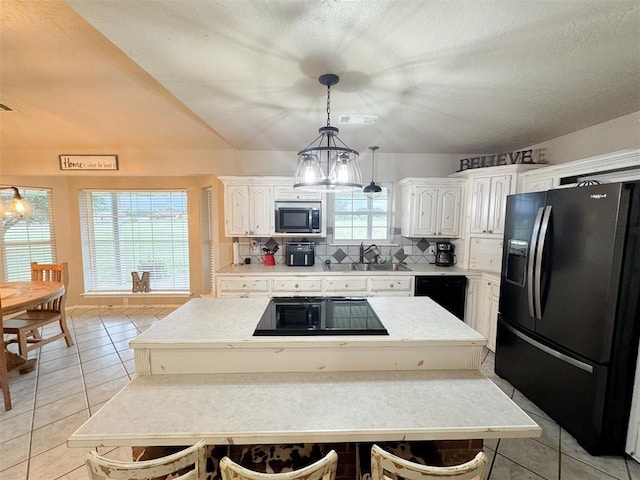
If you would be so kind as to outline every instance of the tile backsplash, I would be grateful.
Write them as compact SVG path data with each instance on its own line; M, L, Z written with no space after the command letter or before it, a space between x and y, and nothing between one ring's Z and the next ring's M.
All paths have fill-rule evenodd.
M303 237L297 238L270 237L264 238L238 238L239 244L239 253L241 262L250 259L251 263L263 263L262 248L273 249L276 244L280 247L275 254L276 264L286 264L284 257L287 241L315 240L315 263L319 264L328 260L333 263L350 263L359 261L359 244L350 245L334 244L332 229L329 227L327 237L319 238L315 237L308 239ZM436 257L432 252L437 241L442 241L447 239L410 238L402 237L399 228L395 229L391 240L378 244L374 241L365 243L365 248L373 243L377 245L380 258L386 260L390 254L394 263L403 262L410 264L417 264L434 263ZM371 255L367 255L366 261L371 261L375 258Z

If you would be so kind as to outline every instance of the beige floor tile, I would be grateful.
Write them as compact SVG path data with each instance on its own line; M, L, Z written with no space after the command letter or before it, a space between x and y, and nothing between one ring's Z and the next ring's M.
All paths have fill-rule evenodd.
M91 388L110 381L127 375L125 368L121 363L113 365L84 375L86 388Z
M132 322L125 323L114 325L110 325L106 327L107 330L112 339L119 334L132 332L137 332L137 326Z
M105 356L116 352L115 348L111 342L107 344L90 349L81 351L79 355L82 362Z
M55 480L91 480L88 472L86 466L81 466L83 467L78 468L59 477Z
M128 374L131 375L135 373L136 371L135 365L135 361L136 360L132 359L124 362L124 366Z
M10 468L0 472L0 477L3 480L26 480L27 476L28 461L24 461Z
M106 335L104 336L96 337L95 339L91 340L78 344L78 349L82 357L82 353L92 349L104 346L112 346L113 344L110 338Z
M91 388L87 389L87 396L89 400L89 405L94 405L105 402L110 399L126 385L130 382L128 376L121 377Z
M135 355L135 353L133 349L129 348L130 349L118 351L118 354L123 362L125 361L134 359Z
M0 421L0 444L30 432L32 428L33 412L30 410L25 412Z
M31 452L32 457L65 443L71 434L85 422L89 417L88 411L86 410L69 416L34 430L32 435Z
M53 386L58 384L63 381L73 378L77 378L81 377L82 373L79 365L72 365L72 366L61 369L51 373L45 374L40 375L38 379L38 388L45 388Z
M76 413L86 410L88 407L86 399L85 392L80 392L54 402L49 403L38 408L35 411L33 428L36 429Z
M122 341L127 341L136 338L139 334L138 330L134 327L132 330L128 330L123 332L121 332L114 334L110 334L111 340L115 343Z
M39 371L39 375L45 375L74 365L78 365L80 361L77 355L67 356L48 361L40 362L38 367Z
M116 364L121 363L120 359L116 352L112 354L106 355L98 358L87 361L82 363L82 369L85 374L93 372Z
M108 338L108 332L104 329L100 329L102 330L97 330L80 334L76 334L76 340L79 345L85 342L94 340L97 338L104 337Z
M84 391L85 387L81 377L77 377L63 380L56 384L45 388L38 388L36 396L36 409L45 405Z
M0 444L0 478L2 478L1 473L5 470L27 460L29 455L29 446L31 434L30 432Z
M545 477L541 476L510 460L498 454L496 454L490 473L489 480L545 480Z
M125 339L127 340L123 340L116 342L114 342L114 345L117 351L123 351L131 348L129 344L131 340L129 339Z
M553 449L533 439L501 439L497 449L497 453L522 466L541 475L548 480L558 480L558 470L559 454L557 449Z
M62 444L38 455L31 458L29 469L29 480L42 479L56 479L79 468L83 467L86 450L81 448L68 448L66 444Z
M66 347L66 343L64 342L65 348L61 348L49 351L41 352L39 360L42 362L53 360L60 358L71 356L77 356L78 352L78 348L75 344L70 347ZM60 340L63 342L65 340Z
M25 413L26 412L32 412L34 408L35 400L33 393L17 396L11 390L11 397L12 409L8 411L4 409L4 405L2 401L0 401L0 421L4 421Z
M563 429L561 431L561 449L562 453L607 473L611 476L628 479L628 474L625 459L621 456L599 456L597 457L589 455L577 442L577 440Z
M616 479L621 480L626 480L629 478L626 470L623 477L613 477L604 472L577 460L572 457L565 455L561 455L561 470L562 480L612 480Z

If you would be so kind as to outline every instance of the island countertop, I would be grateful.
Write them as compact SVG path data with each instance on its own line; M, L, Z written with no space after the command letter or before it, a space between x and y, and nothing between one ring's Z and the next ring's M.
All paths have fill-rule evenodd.
M482 359L482 350L487 341L484 337L427 297L368 297L369 303L390 335L266 336L253 336L254 331L270 300L266 297L242 298L223 297L192 299L129 343L135 352L137 375L216 373L345 371L392 370L478 369Z
M539 436L541 428L479 370L485 339L427 297L375 297L368 300L391 335L383 340L380 336L284 337L252 337L252 332L270 299L266 298L203 298L190 301L130 342L135 351L137 377L116 395L69 438L68 445L76 447L192 444L202 438L209 444L384 441L397 440L471 439Z
M207 444L233 444L407 440L449 440L540 436L541 428L494 384L477 371L373 372L343 372L192 375L161 375L136 378L73 434L67 443L71 447L158 445L190 445L203 438Z
M344 270L324 270L322 263L311 266L289 266L282 264L277 264L273 266L266 266L260 263L255 264L253 263L248 265L228 265L219 269L216 273L228 276L251 276L255 275L262 276L309 276L313 275L326 276L372 276L397 275L406 276L425 275L436 276L459 275L482 275L481 271L469 270L455 266L443 267L425 263L407 264L408 270L374 271Z
M197 344L221 342L227 343L250 343L257 346L276 342L280 345L291 343L343 343L347 341L357 343L373 343L379 344L402 341L407 342L416 341L430 343L471 343L484 346L487 340L481 335L428 297L369 297L367 300L389 333L389 336L371 336L341 335L298 337L252 337L254 330L271 299L267 297L255 297L253 298L199 298L191 300L170 314L157 324L144 332L130 342L131 348L141 348L158 345L158 343L185 344Z

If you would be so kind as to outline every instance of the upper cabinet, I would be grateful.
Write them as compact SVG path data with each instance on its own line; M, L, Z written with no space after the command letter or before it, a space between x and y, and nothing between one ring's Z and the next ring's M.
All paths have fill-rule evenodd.
M274 212L272 190L271 185L253 185L225 184L225 236L269 236L273 231L273 222Z
M473 178L471 182L471 197L470 230L470 234L502 234L504 230L504 218L506 202L506 197L511 193L512 175L501 175L497 176L492 176Z
M326 201L322 192L312 192L298 191L293 188L293 177L280 177L224 176L219 178L224 186L224 200L225 236L237 237L301 236L299 234L284 234L275 232L275 202L292 201L320 201L323 211L321 223L321 233L307 234L308 237L323 236L326 229Z
M406 237L453 238L460 236L460 224L464 182L452 179L406 178L399 182L402 189L402 208L401 235Z

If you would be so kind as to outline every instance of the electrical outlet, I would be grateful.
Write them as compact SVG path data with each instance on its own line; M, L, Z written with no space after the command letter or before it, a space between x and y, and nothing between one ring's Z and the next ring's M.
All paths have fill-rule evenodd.
M427 250L427 254L435 256L435 247L434 245L430 245Z
M252 253L257 253L258 251L258 244L257 240L251 239L250 242L251 247L252 251Z
M412 246L410 245L406 245L402 247L405 255L412 255Z

